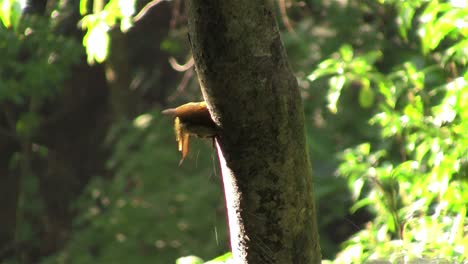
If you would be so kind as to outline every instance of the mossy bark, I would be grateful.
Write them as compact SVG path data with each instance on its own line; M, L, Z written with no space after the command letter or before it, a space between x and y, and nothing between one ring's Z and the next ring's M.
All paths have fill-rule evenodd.
M237 263L308 263L320 263L321 259L313 198L311 168L308 156L304 125L303 107L297 82L290 68L280 37L276 21L268 1L234 0L189 0L188 5L189 34L198 75L204 96L214 120L220 130L217 141L223 176L230 228L232 251Z

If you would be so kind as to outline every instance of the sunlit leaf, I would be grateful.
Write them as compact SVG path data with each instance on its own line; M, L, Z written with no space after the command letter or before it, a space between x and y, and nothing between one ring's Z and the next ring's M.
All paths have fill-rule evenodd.
M356 149L357 149L360 154L365 156L369 155L371 146L369 143L364 143L359 145L358 145Z
M120 27L121 31L125 33L126 32L130 29L133 25L132 19L129 17L125 17L121 20Z
M444 53L445 53L442 59L442 64L446 64L451 60L453 60L465 66L468 62L468 39L464 39L447 49Z
M364 59L360 58L353 60L349 65L350 71L357 74L358 75L363 76L370 71L371 67Z
M409 124L415 126L417 122L418 123L423 120L424 110L421 97L419 96L414 96L414 97L411 103L405 106L403 113L408 117L411 124Z
M86 48L88 57L88 63L92 65L94 61L101 63L107 58L109 46L110 39L108 33L108 26L104 23L100 22L91 28L88 28L88 31L83 40L83 44Z
M104 23L109 27L113 27L117 22L119 18L119 14L117 9L106 9L100 12L99 13L99 18L100 22Z
M373 204L374 202L373 200L367 197L367 198L362 199L357 202L350 208L350 212L353 213L354 213L358 210L366 206Z
M423 141L425 142L421 142L416 148L416 152L415 155L416 161L422 161L423 158L430 149L431 147L429 142Z
M26 0L0 0L0 19L6 28L16 28L18 24L21 17L22 11L26 6Z
M397 22L399 25L399 31L404 40L408 41L408 36L407 32L411 27L413 18L416 11L416 7L415 9L408 1L402 1L398 6L397 4L398 12L398 17Z
M364 81L359 93L359 103L361 107L365 108L369 108L373 105L375 96L374 92L370 86L369 81L367 80L365 81Z
M198 257L194 256L185 256L187 257L183 257L176 260L176 264L202 264L204 263L202 259Z
M352 191L353 197L354 199L358 199L361 193L362 189L364 186L365 182L363 178L359 178L355 181L354 182Z
M436 48L440 42L448 33L454 29L454 21L450 21L453 17L453 12L459 12L456 10L448 11L452 9L451 4L443 4L436 1L431 1L422 14L421 13L420 19L422 26L419 31L419 34L422 40L423 53L426 54L431 50ZM439 12L447 12L444 19L437 19Z
M317 69L314 70L307 78L311 81L313 81L321 77L328 75L340 73L341 68L336 60L332 59L326 59L318 65Z
M441 40L445 38L447 34L454 30L457 26L457 22L460 18L464 20L466 15L466 11L459 9L454 9L448 11L441 16L443 17L438 18L432 26L433 33L432 38L427 40L429 50L430 49L435 49L439 44Z
M390 108L394 108L395 107L396 99L394 95L395 86L389 81L384 80L378 83L378 85L379 90L378 90L384 97L386 102Z
M93 26L98 20L98 16L91 14L83 17L78 23L79 27L83 30L85 30L88 28Z
M11 19L11 23L12 27L16 29L20 20L22 12L26 5L26 0L14 0L12 4L10 13Z
M367 62L367 64L371 65L375 64L377 60L381 59L383 55L382 51L371 51L360 57Z
M6 28L9 28L11 24L10 19L10 1L8 0L2 0L0 3L0 18Z
M118 0L118 5L120 9L120 12L123 17L128 17L132 16L135 12L135 0Z
M404 63L405 71L406 69L406 74L408 78L411 82L416 88L420 88L424 86L424 80L425 76L424 73L418 70L413 63L407 62L408 63Z
M329 81L330 89L327 95L328 103L327 107L332 113L336 113L337 111L337 103L339 98L341 94L342 89L346 81L346 80L345 76L342 75L331 77Z
M142 114L133 120L133 124L136 128L143 129L147 128L151 123L153 119L153 116L149 114Z
M232 262L232 254L233 253L229 252L222 255L212 260L205 263L206 264L215 264L230 263L231 260Z
M353 50L351 46L349 45L343 45L342 47L341 45L339 52L343 61L348 62L352 60L353 58Z
M434 118L433 121L435 125L439 127L446 123L449 123L453 121L457 114L456 109L455 111L456 97L457 96L454 95L444 98L443 104L433 107L432 110L434 114Z
M80 14L83 16L87 14L88 12L88 7L87 9L88 4L88 0L80 0Z

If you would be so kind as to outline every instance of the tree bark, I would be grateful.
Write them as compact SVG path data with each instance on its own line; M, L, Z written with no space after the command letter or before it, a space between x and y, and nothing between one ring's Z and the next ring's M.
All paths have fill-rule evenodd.
M236 263L278 263L283 264L320 263L321 259L314 204L311 170L306 143L303 111L299 88L287 60L278 28L268 0L189 0L188 5L189 34L200 84L211 114L220 131L216 139L223 177L230 229L232 251Z

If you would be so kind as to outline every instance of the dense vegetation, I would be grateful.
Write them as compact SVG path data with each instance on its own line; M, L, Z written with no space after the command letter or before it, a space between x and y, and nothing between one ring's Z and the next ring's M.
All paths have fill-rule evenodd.
M25 6L24 1L0 0L0 263L174 263L178 257L193 255L210 260L229 251L221 183L211 142L195 141L189 157L179 168L171 122L159 114L162 108L201 99L193 67L177 65L177 61L189 61L183 1L43 1L35 1ZM319 0L294 1L279 0L275 7L290 61L302 90L308 129L308 141L313 167L321 245L324 257L335 263L360 263L377 260L399 263L412 260L443 263L461 263L468 260L468 219L466 215L468 200L468 7L465 1L414 0L410 1L389 0L343 1ZM179 263L204 263L199 257L184 257Z

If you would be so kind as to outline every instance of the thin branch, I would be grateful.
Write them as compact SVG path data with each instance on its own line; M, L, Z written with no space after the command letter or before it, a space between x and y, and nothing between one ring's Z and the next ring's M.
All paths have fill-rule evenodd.
M175 29L180 16L181 4L181 0L174 0L174 6L172 12L172 17L170 22L170 26L169 27L171 31Z
M134 24L144 17L149 10L153 7L159 4L164 1L171 1L169 0L153 0L145 5L140 11L133 19Z
M282 20L284 24L284 25L288 31L288 32L292 33L296 33L293 28L289 20L289 18L287 14L287 10L285 0L279 0L278 2L281 15Z
M182 64L182 65L177 62L175 58L171 57L169 58L169 62L172 68L177 71L180 72L184 72L188 70L193 67L194 63L194 60L192 56L185 64Z

